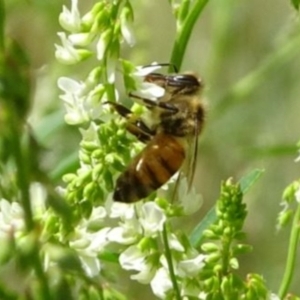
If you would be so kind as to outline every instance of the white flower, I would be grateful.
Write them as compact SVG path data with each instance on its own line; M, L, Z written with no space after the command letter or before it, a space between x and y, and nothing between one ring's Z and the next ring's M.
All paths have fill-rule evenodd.
M93 34L89 32L82 32L84 33L80 33L70 34L68 37L69 41L74 45L83 47L89 45L94 37L94 34Z
M157 268L153 265L150 262L147 258L148 253L146 253L140 250L140 249L137 245L133 245L129 247L123 252L122 252L119 258L120 265L121 265L123 269L128 270L134 270L139 272L135 274L130 276L131 279L136 280L141 283L144 284L149 284L153 278L156 272Z
M78 3L77 5L78 0L72 0L71 8L71 12L66 6L63 6L63 11L59 16L59 21L61 26L65 29L71 32L77 32L80 30L81 24L80 14L78 10Z
M179 171L177 172L162 186L159 188L166 191L169 190L170 185L172 185L176 184L177 181L179 177L180 172Z
M123 269L128 270L135 270L139 271L143 269L143 265L145 260L145 253L142 252L137 245L132 245L122 252L119 258L120 265L121 265Z
M143 263L145 264L141 264L141 267L140 272L130 276L131 280L135 280L143 284L149 284L153 278L156 272L156 268L152 265L146 262Z
M83 226L90 228L93 230L103 224L107 215L106 209L104 207L100 206L96 207L93 207L92 212L89 218L90 219L83 219L82 222Z
M136 215L135 209L136 209L135 205L130 205L123 203L117 202L113 202L110 208L110 218L121 218L120 226L113 228L108 234L108 239L111 241L126 245L134 243L138 240L142 233L142 228L140 223Z
M163 267L159 269L158 269L154 277L151 282L151 287L153 292L157 297L161 299L165 299L166 295L167 292L173 288L172 283L167 270Z
M104 228L96 232L89 232L85 227L84 222L75 229L75 235L70 242L70 247L74 249L77 253L80 260L83 268L88 276L92 277L98 275L100 271L100 262L97 256L104 248L109 242L107 239L107 234L110 228Z
M104 57L106 50L109 44L112 37L112 31L110 28L108 29L102 33L100 37L96 46L97 52L97 59L101 61Z
M135 38L133 33L132 18L131 11L126 7L125 6L120 15L121 31L123 37L129 46L133 46L135 43Z
M110 208L111 209L110 213L110 217L113 218L119 218L127 220L128 219L132 219L135 215L135 206L132 204L128 204L120 202L112 202L112 204Z
M64 102L67 112L65 116L65 119L68 124L79 124L87 122L91 120L106 118L108 118L107 114L107 108L104 108L100 100L104 99L104 87L100 84L96 86L90 90L85 84L66 77L62 77L58 79L58 87L65 92L62 96L61 94L60 97Z
M121 219L120 226L114 228L109 231L108 236L108 240L127 245L136 242L143 237L155 237L157 233L162 231L165 220L166 222L166 217L163 211L156 203L152 202L143 203L141 202L134 205L130 205L116 202L111 206L111 210L110 217L114 218L118 217Z
M120 244L128 245L133 243L137 241L137 238L138 236L136 231L136 227L132 226L133 227L128 227L122 226L124 227L116 227L112 229L111 230L108 234L108 239L112 242L116 242ZM140 227L138 223L135 224L139 227Z
M168 234L168 242L170 249L176 250L176 251L180 252L184 252L185 249L184 248L177 238L175 234L171 233L172 234Z
M161 68L161 66L155 62L150 65L145 67L146 66L138 66L136 67L136 71L134 71L133 75L139 78L140 77L144 77L149 74Z
M205 261L206 256L202 254L199 254L199 255L192 259L183 260L178 263L177 266L178 275L181 277L195 277L204 266L205 265L204 261Z
M202 196L201 195L196 193L195 187L193 185L188 191L188 184L187 179L188 178L185 177L181 178L178 190L178 193L179 199L183 207L185 215L189 215L195 213L201 206L203 202Z
M80 61L81 61L81 57L79 51L75 49L71 41L69 40L64 32L59 32L57 33L61 40L62 44L62 46L55 44L56 52L55 50L55 55L58 60L62 63L67 64L74 64Z
M136 71L132 73L132 76L135 81L136 85L136 90L133 94L139 97L144 98L155 101L159 98L163 97L165 93L165 89L161 87L156 84L148 82L145 81L145 76L146 76L151 73L158 69L162 68L161 67L160 65L154 63L154 64L150 65L146 67L142 67L138 66L136 69ZM139 102L138 99L134 99L138 102Z
M131 244L137 241L141 235L142 233L142 229L140 224L138 220L134 217L133 218L124 220L120 225L122 225L121 226L113 228L108 234L108 239L115 242L126 245Z
M85 87L85 85L69 78L65 77L58 78L58 87L66 93L60 97L64 102L67 112L65 116L65 119L68 124L80 124L85 122L89 120L88 115L84 107L84 100L81 95Z
M101 267L100 262L96 257L85 256L84 254L79 256L80 262L81 260L82 267L88 277L94 277L98 275L100 271Z
M24 214L23 209L18 202L13 202L11 203L5 199L1 199L0 202L0 239L3 238L8 238L11 234L18 235L25 230Z
M143 204L140 211L140 216L139 220L144 230L144 236L151 236L156 235L157 232L161 232L163 230L163 226L166 220L166 217L162 209L154 202L148 202Z

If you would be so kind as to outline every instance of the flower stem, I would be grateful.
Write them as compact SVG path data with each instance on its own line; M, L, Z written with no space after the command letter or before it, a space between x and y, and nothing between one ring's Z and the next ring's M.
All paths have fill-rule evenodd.
M290 238L288 253L286 267L280 288L278 294L280 299L283 299L286 295L292 279L293 274L295 269L296 257L297 248L299 243L300 235L300 205L298 205L293 221Z
M4 0L0 0L0 52L1 54L4 50L4 35L5 29L4 31L5 17L5 9Z
M163 235L163 240L165 248L165 255L167 260L170 276L173 286L175 294L175 296L177 300L181 300L181 297L179 288L177 283L176 276L174 270L173 262L172 261L172 257L168 241L167 232L167 230L166 223L163 228L162 237Z
M171 57L170 63L176 66L179 70L181 66L185 51L193 28L200 14L209 0L197 0L192 7L190 11L182 25L183 26L178 26L177 32L172 52ZM170 70L169 70L171 73L172 69L171 71L172 66L170 66Z
M34 228L34 224L31 205L30 201L29 190L30 186L29 179L30 178L28 161L30 161L28 155L28 151L22 148L20 138L22 134L21 129L20 131L21 124L18 123L20 122L13 111L11 114L11 137L13 153L16 164L17 171L16 174L19 187L20 191L20 198L22 206L24 210L24 216L25 220L26 228L28 232L32 231ZM13 107L10 108L13 109Z

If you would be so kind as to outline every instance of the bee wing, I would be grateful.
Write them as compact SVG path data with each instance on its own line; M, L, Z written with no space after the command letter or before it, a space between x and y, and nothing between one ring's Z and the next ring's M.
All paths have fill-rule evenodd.
M198 142L199 136L197 133L199 129L199 124L196 119L194 123L198 125L193 136L188 139L187 143L187 147L186 158L184 163L179 173L174 186L171 198L171 202L175 202L178 198L178 190L181 183L181 181L185 176L187 180L188 189L187 192L189 193L192 187L192 185L194 178L196 167L198 152Z
M188 188L188 192L191 189L194 178L196 167L198 152L198 140L199 136L197 133L199 129L199 123L195 118L195 122L196 126L194 135L190 137L189 138L187 142L187 155L185 163L182 169L182 171L186 177L187 178Z
M197 125L194 136L191 139L191 145L190 149L191 153L189 153L189 157L188 160L190 160L188 170L187 176L188 184L188 191L190 191L194 178L196 168L198 153L198 142L199 136L197 133L199 129L199 121L198 123L196 119L195 122Z

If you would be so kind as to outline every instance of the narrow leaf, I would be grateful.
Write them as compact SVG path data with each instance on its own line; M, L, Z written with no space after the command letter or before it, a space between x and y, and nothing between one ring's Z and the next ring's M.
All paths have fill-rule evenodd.
M299 10L300 0L291 0L292 5L293 5L296 10Z

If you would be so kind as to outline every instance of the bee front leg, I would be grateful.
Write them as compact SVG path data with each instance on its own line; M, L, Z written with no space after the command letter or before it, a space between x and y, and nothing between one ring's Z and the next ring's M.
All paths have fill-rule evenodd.
M176 113L180 110L173 104L168 102L164 102L156 101L145 98L143 98L139 96L135 95L131 93L129 93L129 96L133 98L141 100L145 105L151 108L156 107L158 107L168 111L171 113L177 114Z
M136 136L138 140L144 143L146 143L151 140L155 132L148 127L141 118L136 117L133 112L124 106L114 102L108 101L103 104L108 104L112 106L119 115L127 119L128 121L127 125L126 126L127 131Z

